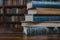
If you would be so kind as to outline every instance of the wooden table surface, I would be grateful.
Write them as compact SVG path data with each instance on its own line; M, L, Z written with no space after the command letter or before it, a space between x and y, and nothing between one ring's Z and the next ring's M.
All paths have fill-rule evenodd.
M46 36L48 35L43 35L33 36L29 36L22 34L0 34L0 40L60 40L60 35L50 35Z

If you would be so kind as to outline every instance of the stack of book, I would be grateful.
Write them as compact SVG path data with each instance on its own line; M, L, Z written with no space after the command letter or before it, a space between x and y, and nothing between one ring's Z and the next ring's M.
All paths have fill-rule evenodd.
M56 16L59 15L60 15L60 1L58 0L53 1L55 0L29 0L27 4L28 15L27 13L25 16L25 21L22 21L22 25L24 29L23 32L27 35L38 35L42 34L40 35L45 34L55 34L60 33L59 31L60 27L59 29L60 25L60 16Z

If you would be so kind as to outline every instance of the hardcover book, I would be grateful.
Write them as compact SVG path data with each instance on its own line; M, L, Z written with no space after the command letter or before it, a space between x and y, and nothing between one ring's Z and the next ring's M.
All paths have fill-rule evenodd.
M39 7L44 8L60 8L60 2L55 1L57 2L45 1L33 1L28 3L27 4L27 9L34 8L41 8Z
M58 28L60 23L31 23L33 24L29 23L22 23L23 29L24 29L23 32L27 35L44 35L51 34L55 34L60 33L58 30L60 29Z
M25 15L25 21L37 22L44 22L55 21L60 21L60 16L37 16L29 15Z
M37 9L32 9L28 10L28 14L55 14L53 15L57 14L60 14L60 9L56 8L35 8Z

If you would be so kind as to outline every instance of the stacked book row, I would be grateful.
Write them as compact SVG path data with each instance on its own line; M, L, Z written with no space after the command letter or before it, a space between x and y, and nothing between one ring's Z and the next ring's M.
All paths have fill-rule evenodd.
M6 14L25 14L26 12L26 8L6 8L5 10Z
M8 16L3 17L5 18L4 21L7 22L19 22L24 21L24 16L9 16L11 17Z
M24 0L5 0L5 6L12 6L12 5L16 6L25 5L25 4Z

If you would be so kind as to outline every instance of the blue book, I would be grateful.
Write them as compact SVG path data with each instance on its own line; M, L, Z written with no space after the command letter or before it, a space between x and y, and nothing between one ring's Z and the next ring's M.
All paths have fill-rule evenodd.
M16 8L12 8L12 13L15 14L16 14Z
M40 8L38 7L47 8L60 8L60 2L54 1L56 2L52 1L34 1L27 3L27 9L34 8L38 8L36 7Z
M42 33L41 28L42 27L34 27L30 26L32 27L27 27L23 28L26 29L24 31L26 35L41 35L41 31Z
M58 28L52 27L47 28L47 26L44 27L42 26L37 27L39 26L30 26L26 27L26 25L24 29L26 30L24 30L26 35L41 35L52 34L57 34L58 32Z
M54 21L60 21L60 16L33 16L33 22L43 22Z
M0 6L4 5L3 4L3 0L0 0Z

